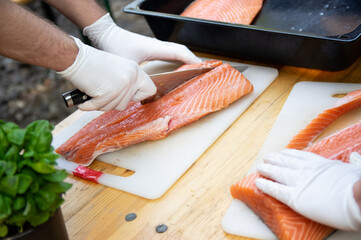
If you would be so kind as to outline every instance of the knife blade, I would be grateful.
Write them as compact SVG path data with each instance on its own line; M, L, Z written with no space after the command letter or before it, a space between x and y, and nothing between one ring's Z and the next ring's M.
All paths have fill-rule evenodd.
M205 73L215 68L213 67L209 67L211 68L201 68L179 71L162 73L158 74L150 75L150 77L154 83L157 89L157 91L154 95L143 100L141 102L142 105L152 102L160 98L188 80Z
M149 75L152 80L157 88L157 92L152 96L140 102L143 104L149 103L158 99L174 89L186 81L191 79L197 76L205 73L215 68L212 67L208 68L201 68L178 71L175 71ZM83 92L77 89L73 89L73 90L66 92L62 94L65 105L69 108L82 103L92 98ZM248 68L247 66L243 65L232 66L241 72L242 72Z

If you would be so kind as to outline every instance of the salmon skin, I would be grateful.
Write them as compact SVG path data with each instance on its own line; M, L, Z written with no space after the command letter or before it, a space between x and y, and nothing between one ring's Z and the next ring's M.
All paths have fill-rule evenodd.
M249 25L253 20L256 16L262 7L263 0L204 0L196 0L189 5L181 14L181 16L197 18L202 19L233 23L240 24L245 24Z
M290 240L312 239L314 240L323 239L332 233L334 229L330 227L317 223L300 215L283 203L259 190L255 184L255 180L260 177L259 173L253 173L240 181L232 185L230 190L233 197L242 201L256 213L274 233L279 239ZM344 97L337 101L335 107L324 111L314 119L302 130L295 136L287 146L289 148L301 149L315 153L327 158L349 162L349 155L355 151L361 153L361 122L355 124L343 130L337 132L310 146L313 140L334 121L346 113L355 109L361 106L361 89L348 94Z
M55 151L60 154L70 161L87 166L100 154L113 151L148 140L155 140L164 138L174 131L197 120L202 117L208 114L222 109L227 107L233 102L245 95L253 91L253 86L242 74L227 63L223 64L220 60L211 60L198 64L181 66L178 70L184 70L188 68L215 67L213 70L189 80L161 98L153 102L143 105L136 103L130 106L125 111L118 111L114 110L106 112L93 120L58 148Z

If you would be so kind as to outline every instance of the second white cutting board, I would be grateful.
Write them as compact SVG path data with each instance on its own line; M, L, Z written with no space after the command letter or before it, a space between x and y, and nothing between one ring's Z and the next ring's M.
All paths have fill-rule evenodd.
M256 172L256 166L262 161L262 157L265 153L276 152L284 149L288 142L315 117L324 110L333 107L338 98L335 97L361 88L361 84L333 83L309 82L301 82L296 84L292 90L268 136L256 158L248 174ZM276 240L277 238L263 222L242 202L234 198L226 214L223 219L222 226L225 232L236 235L259 239ZM345 115L329 126L326 132L321 135L325 136L329 135L336 131L361 120L361 108ZM361 239L361 232L353 232L337 231L326 239L331 240L344 240L342 239L354 240Z
M232 104L227 108L207 116L190 125L178 130L162 140L144 142L115 152L100 155L97 160L134 171L135 173L128 177L124 177L116 176L111 178L113 179L112 187L149 199L155 199L161 197L181 176L207 149L253 102L273 81L278 76L278 71L273 68L261 67L253 65L247 65L249 66L243 73L250 81L254 87L254 91L248 95L240 99ZM54 137L53 146L56 148L93 119L101 114L101 112L84 112L81 117L64 130ZM176 65L158 61L148 63L144 67L145 71L150 74L174 70Z

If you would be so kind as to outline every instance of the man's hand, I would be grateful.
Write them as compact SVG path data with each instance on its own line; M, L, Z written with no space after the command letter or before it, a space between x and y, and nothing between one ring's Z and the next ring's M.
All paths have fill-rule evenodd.
M264 155L264 164L258 165L258 172L269 180L262 178L256 179L256 185L260 190L284 203L300 214L320 223L340 229L345 230L361 230L361 213L358 205L355 199L355 191L354 186L361 178L361 166L345 163L335 160L329 160L313 153L296 150L288 149L279 153Z
M74 38L79 50L76 60L70 67L63 71L58 73L69 80L80 90L93 98L78 106L82 110L96 110L107 111L112 109L123 110L127 107L130 101L140 101L156 93L156 88L154 84L147 74L140 68L138 64L133 61L90 47L84 44L78 39Z
M187 48L183 45L169 42L165 42L152 38L133 33L120 28L113 21L109 14L106 14L91 25L84 28L83 34L87 36L97 48L122 57L130 59L138 63L150 60L156 60L177 61L189 64L201 62L201 60L197 57Z

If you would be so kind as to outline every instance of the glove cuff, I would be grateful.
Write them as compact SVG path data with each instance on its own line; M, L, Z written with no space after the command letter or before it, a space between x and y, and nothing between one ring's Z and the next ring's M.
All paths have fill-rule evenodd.
M72 78L79 69L84 65L85 59L87 59L88 51L87 46L84 45L78 38L71 36L74 40L77 45L79 50L76 58L72 65L70 66L66 69L57 73L63 77L67 79L68 79Z
M87 36L91 41L94 45L96 47L100 49L104 50L106 44L107 38L107 37L116 26L117 26L111 17L109 13L107 13L92 24L88 26L83 29L83 35Z

